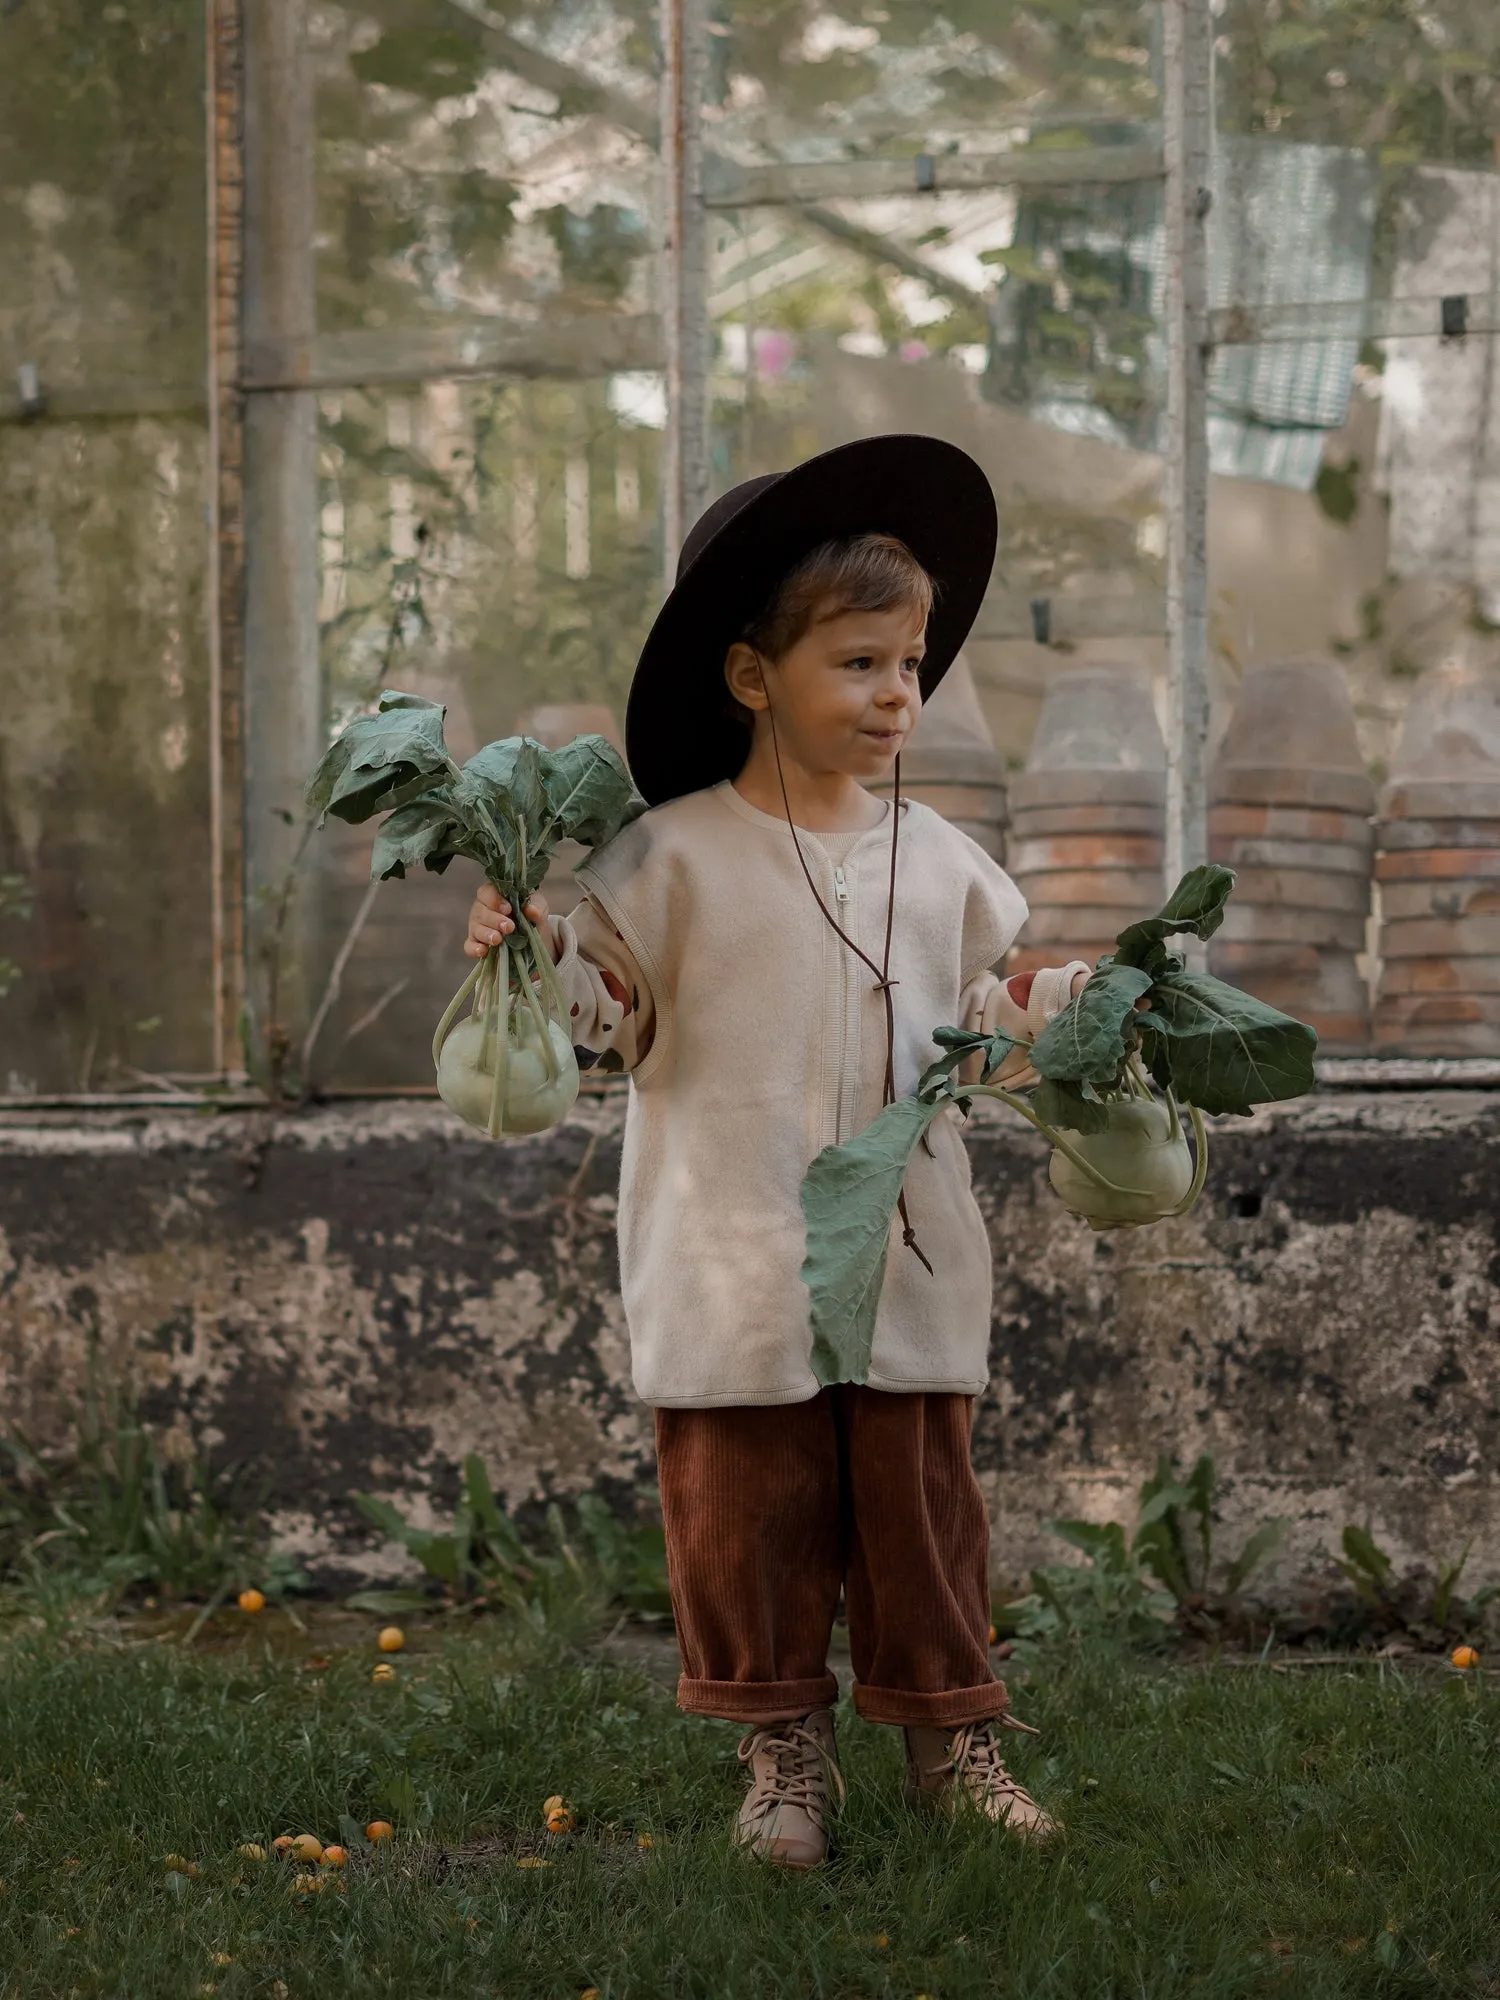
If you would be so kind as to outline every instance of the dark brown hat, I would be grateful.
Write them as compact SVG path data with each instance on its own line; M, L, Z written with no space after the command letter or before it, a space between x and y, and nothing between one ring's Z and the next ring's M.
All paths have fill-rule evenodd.
M737 775L745 760L745 736L726 703L723 670L726 654L790 570L821 543L872 532L898 536L935 581L936 597L928 622L921 684L924 700L936 688L969 633L990 579L998 533L995 503L987 478L968 453L935 437L897 433L864 439L830 450L787 471L746 481L715 501L689 531L679 558L676 583L647 637L632 682L626 717L626 749L634 782L652 806Z

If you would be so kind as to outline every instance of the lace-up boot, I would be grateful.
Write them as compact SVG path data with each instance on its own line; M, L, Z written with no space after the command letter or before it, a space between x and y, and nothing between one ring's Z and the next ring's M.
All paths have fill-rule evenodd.
M761 1858L791 1869L811 1869L826 1859L832 1815L845 1796L845 1786L837 1765L833 1713L825 1707L796 1720L765 1725L748 1732L739 1745L737 1758L751 1769L751 1789L737 1820L736 1839Z
M1060 1833L1059 1824L1046 1813L1009 1772L1001 1756L997 1733L1002 1727L1033 1735L1040 1733L1006 1714L951 1730L929 1727L908 1727L905 1732L907 1761L906 1800L915 1807L950 1811L973 1809L1023 1838L1042 1845Z

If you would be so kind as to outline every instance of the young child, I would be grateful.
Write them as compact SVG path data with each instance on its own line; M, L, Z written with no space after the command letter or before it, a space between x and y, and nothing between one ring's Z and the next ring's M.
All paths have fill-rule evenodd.
M921 804L880 800L929 695L966 637L992 569L997 519L986 479L968 455L933 438L870 438L737 488L711 507L686 540L675 587L644 646L628 700L627 754L649 810L579 871L584 900L567 920L534 903L569 999L581 1062L631 1072L619 1209L621 1269L637 1393L653 1406L684 1711L740 1722L751 1783L736 1834L757 1856L802 1869L824 1859L836 1796L841 1799L826 1651L843 1590L859 1714L905 1729L908 1797L916 1806L968 1804L1016 1833L1044 1840L1055 1825L1005 1768L998 1733L1016 1723L989 1662L988 1518L968 1454L974 1397L986 1386L992 1261L956 1113L942 1113L914 1158L891 1248L867 1381L821 1389L811 1370L800 1182L814 1155L860 1130L936 1056L931 1030L947 1023L1033 1038L1089 969L1075 965L1004 983L995 973L1027 915L1013 882L974 842ZM480 957L513 928L510 907L486 884L472 907L466 951ZM1018 1052L1008 1080L1030 1077Z

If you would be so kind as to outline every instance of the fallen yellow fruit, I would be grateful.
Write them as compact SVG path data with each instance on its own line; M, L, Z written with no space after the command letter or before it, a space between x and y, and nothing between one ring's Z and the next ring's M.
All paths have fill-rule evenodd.
M523 1856L516 1861L516 1868L524 1870L547 1869L552 1865L549 1860L536 1856Z
M394 1653L403 1650L406 1642L403 1629L391 1625L380 1632L377 1643L380 1650L385 1653Z
M274 1839L272 1845L273 1852L278 1856L283 1856L292 1848L294 1836L284 1834Z
M391 1823L381 1820L377 1820L368 1824L365 1830L367 1839L374 1843L391 1840L394 1836L394 1830Z
M340 1845L334 1844L324 1848L321 1858L322 1865L340 1870L346 1865L348 1858L347 1850Z
M649 1834L642 1834L637 1836L637 1846L639 1850L646 1851L654 1849L654 1837Z
M324 1851L322 1844L316 1837L309 1834L302 1834L294 1838L291 1843L291 1850L295 1858L305 1863L315 1863L321 1859Z
M1480 1657L1478 1651L1471 1646L1461 1645L1454 1650L1451 1656L1453 1666L1461 1670L1469 1670L1478 1666Z
M244 1858L256 1861L264 1861L266 1857L266 1852L263 1846L257 1843L243 1843L236 1851Z
M197 1877L199 1872L197 1865L178 1854L173 1853L164 1857L164 1866L169 1871L183 1874L191 1879Z
M261 1612L265 1607L266 1599L261 1591L251 1588L241 1592L238 1597L238 1606L243 1612L254 1614Z
M381 1661L376 1664L372 1670L371 1680L378 1683L394 1682L397 1678L397 1669L393 1664L387 1661Z

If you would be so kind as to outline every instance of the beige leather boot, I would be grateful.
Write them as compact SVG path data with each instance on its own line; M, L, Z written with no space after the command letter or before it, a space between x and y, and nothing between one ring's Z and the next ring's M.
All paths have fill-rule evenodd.
M997 1734L1002 1727L1033 1735L1040 1733L1007 1715L949 1730L932 1727L906 1728L907 1777L903 1794L913 1807L948 1810L973 1809L1028 1841L1044 1845L1062 1830L1009 1773L1001 1757Z
M758 1857L795 1870L817 1867L827 1855L831 1817L845 1797L845 1785L837 1766L833 1714L824 1707L798 1719L761 1726L749 1732L739 1744L738 1759L750 1767L752 1787L738 1817L734 1836Z

